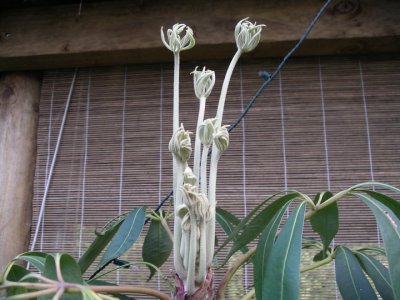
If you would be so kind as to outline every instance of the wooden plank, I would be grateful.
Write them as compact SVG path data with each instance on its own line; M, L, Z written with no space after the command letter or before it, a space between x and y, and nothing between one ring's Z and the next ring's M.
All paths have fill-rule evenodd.
M0 229L0 269L6 265L9 260L19 253L27 251L30 238L30 231L32 215L33 182L36 153L36 134L38 115L40 81L38 76L13 72L0 78Z
M241 2L231 0L209 1L139 1L122 1L84 3L80 17L77 17L79 4L3 9L0 13L0 70L35 69L132 63L148 63L170 61L172 56L161 44L159 31L161 26L169 27L178 21L187 24L193 28L196 34L197 47L181 55L185 60L229 58L235 50L233 35L233 29L238 20L248 16L253 20L267 25L267 29L263 33L260 47L246 57L267 57L284 55L301 35L323 1L308 0L300 1L271 1L249 0ZM309 38L297 55L321 55L383 53L400 52L400 0L336 0L314 28Z

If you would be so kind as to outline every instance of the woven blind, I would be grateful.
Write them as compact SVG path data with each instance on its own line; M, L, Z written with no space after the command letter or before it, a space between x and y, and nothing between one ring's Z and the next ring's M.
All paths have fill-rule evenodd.
M375 180L400 186L400 57L314 57L292 59L282 73L262 95L240 126L232 132L230 147L224 154L220 162L217 192L218 205L242 217L267 196L284 189L293 189L312 194L326 190L335 192L360 182ZM48 252L65 251L79 258L94 237L94 232L110 218L139 206L155 207L170 190L172 182L172 159L167 147L172 131L172 64L159 65L119 66L79 70L59 153L46 203L35 249ZM38 151L34 189L34 226L37 221L47 177L72 77L74 70L58 70L45 72L41 95L38 137ZM232 123L262 82L257 72L273 70L279 61L261 60L242 63L235 70L228 94L223 124ZM340 203L341 226L335 244L381 244L376 224L367 208L359 202L350 199ZM204 62L183 63L181 77L181 120L186 128L194 132L198 103L194 96L190 74L196 65L202 66ZM302 276L302 299L332 299L339 297L333 285L314 280L334 277L332 266ZM145 267L138 266L118 273L107 278L122 283L147 285L165 290L165 285L160 276L145 284L148 273ZM228 61L205 63L217 73L217 84L207 103L206 117L213 117L216 111L218 95ZM229 299L238 299L238 294L251 287L252 268L248 265L235 279L230 288ZM134 261L141 261L141 239L125 258ZM167 276L172 266L170 261L163 269ZM310 226L306 226L305 235L313 236ZM217 270L217 283L225 270ZM310 277L314 281L315 287L310 286ZM311 254L303 259L310 261Z

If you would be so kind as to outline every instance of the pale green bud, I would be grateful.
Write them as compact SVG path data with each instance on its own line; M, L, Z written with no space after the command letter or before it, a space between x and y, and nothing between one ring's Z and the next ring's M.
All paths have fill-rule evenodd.
M181 125L178 129L173 135L170 141L169 146L169 151L174 154L176 158L182 162L187 162L190 157L192 150L191 145L190 132L185 130L183 126L183 124L181 124Z
M207 119L203 121L203 122L199 127L199 137L202 144L207 145L211 145L213 141L215 132L215 126L217 119L215 118L210 118L212 119Z
M194 88L196 96L199 99L203 97L206 98L209 96L214 86L215 82L215 72L210 70L206 70L204 66L202 71L197 71L197 66L194 71L190 74L193 74L194 84Z
M184 176L183 180L184 184L191 184L193 186L197 186L198 180L197 178L192 171L193 170L189 167L186 167L185 171L184 172Z
M162 41L167 48L175 54L185 50L191 49L195 45L195 41L192 29L184 24L174 24L172 29L168 29L166 34L167 36L167 40L164 35L163 27L161 27L161 37ZM185 33L181 38L181 33L186 29Z
M246 20L249 18L245 18L238 23L235 28L235 36L236 44L239 50L243 52L249 52L253 50L258 44L260 40L260 34L264 25L256 25L256 23L252 24L252 23Z
M204 219L208 220L210 215L210 205L206 195L197 192L197 188L189 184L184 184L181 189L183 193L183 201L193 216L198 220Z
M217 148L221 153L225 151L228 148L229 144L229 133L226 126L221 126L223 127L218 127L214 135L214 141L215 145Z

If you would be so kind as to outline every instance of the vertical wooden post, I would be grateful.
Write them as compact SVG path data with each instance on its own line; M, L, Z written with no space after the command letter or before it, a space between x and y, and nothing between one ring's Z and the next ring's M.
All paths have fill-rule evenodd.
M38 110L41 79L37 74L23 73L9 73L0 76L0 270L16 255L27 250L29 245L32 214L33 181L35 165L36 149L36 136L38 120Z

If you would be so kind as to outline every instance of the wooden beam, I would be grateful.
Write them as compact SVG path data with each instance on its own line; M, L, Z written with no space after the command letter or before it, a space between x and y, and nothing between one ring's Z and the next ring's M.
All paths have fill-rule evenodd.
M235 49L233 34L233 29L237 21L245 17L267 25L259 47L246 57L267 57L284 55L299 38L316 12L324 1L318 0L288 1L272 1L248 0L240 2L231 0L207 1L139 1L124 1L117 1L84 3L80 16L77 17L79 4L73 4L38 7L3 9L0 13L0 70L40 69L66 67L137 63L151 63L171 60L171 55L161 44L159 31L161 26L169 27L177 22L185 23L193 28L196 34L197 47L181 55L184 60L202 60L226 58L231 56ZM321 55L387 53L400 51L400 0L336 0L322 17L312 32L308 40L299 51L297 55Z
M20 73L11 73L0 77L0 270L17 254L27 251L30 239L30 232L32 213L33 182L36 153L36 132L37 128L40 82L38 76Z

